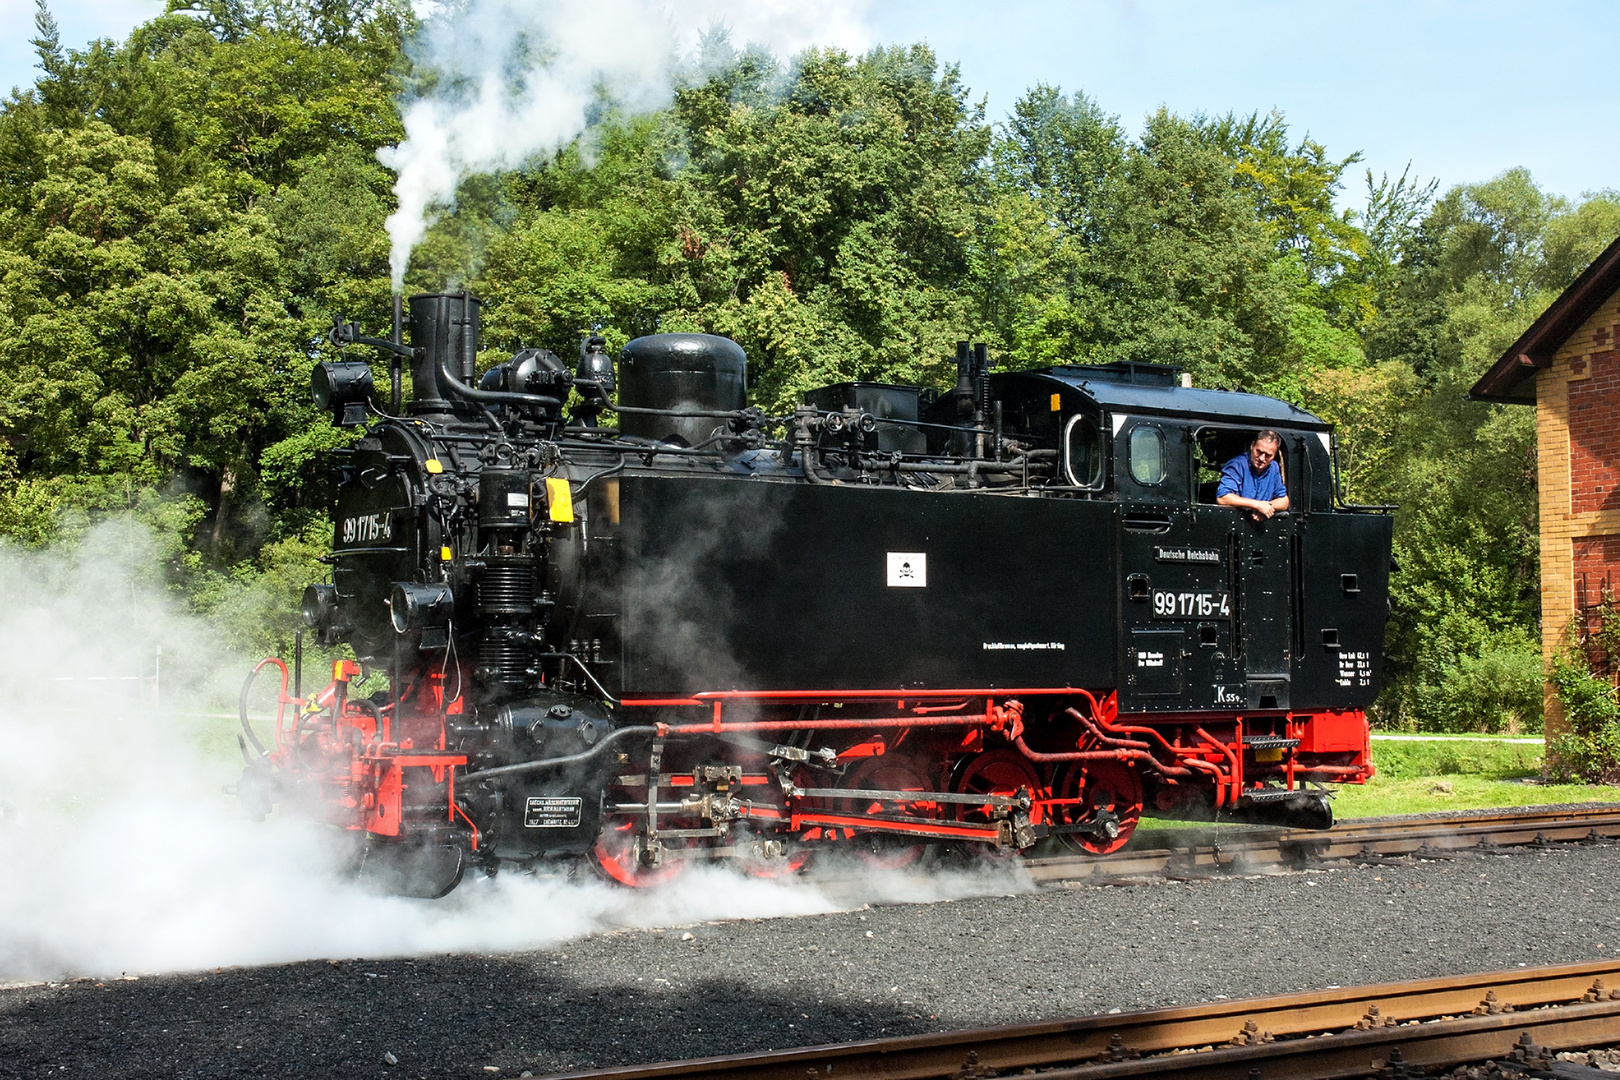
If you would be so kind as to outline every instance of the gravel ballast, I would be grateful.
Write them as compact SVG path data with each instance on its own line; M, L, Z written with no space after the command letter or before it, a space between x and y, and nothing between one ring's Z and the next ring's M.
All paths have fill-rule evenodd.
M493 1077L739 1052L1323 988L1613 957L1620 953L1620 844L1599 843L1514 849L1434 861L1352 864L1280 875L1117 886L1085 885L816 915L599 933L543 950L522 953L312 961L214 972L29 985L0 989L0 1077L198 1077Z

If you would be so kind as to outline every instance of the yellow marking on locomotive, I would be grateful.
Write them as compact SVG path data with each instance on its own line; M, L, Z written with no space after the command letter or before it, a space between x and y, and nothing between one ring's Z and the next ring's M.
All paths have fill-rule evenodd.
M1061 411L1061 394L1057 393L1050 394L1050 411L1055 412Z
M436 458L428 458L425 463L425 471L433 476L443 472L443 464Z
M568 523L575 521L572 501L571 486L566 478L547 478L545 482L550 521Z
M440 550L440 557L442 562L450 562L453 558L453 552L450 546L442 546Z

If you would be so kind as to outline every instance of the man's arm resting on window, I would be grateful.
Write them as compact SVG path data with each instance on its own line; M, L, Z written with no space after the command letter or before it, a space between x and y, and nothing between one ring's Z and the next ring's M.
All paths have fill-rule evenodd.
M1275 513L1288 510L1289 500L1286 494L1269 501L1245 498L1233 491L1217 497L1216 504L1248 509L1269 517Z

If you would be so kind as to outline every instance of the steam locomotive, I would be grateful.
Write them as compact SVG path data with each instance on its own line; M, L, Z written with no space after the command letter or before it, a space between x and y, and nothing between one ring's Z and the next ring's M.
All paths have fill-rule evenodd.
M841 851L878 867L917 864L945 845L1012 855L1047 840L1100 856L1125 844L1145 807L1285 814L1297 824L1331 826L1327 785L1371 776L1365 711L1379 690L1392 529L1389 507L1347 507L1338 497L1330 426L1279 399L1195 388L1172 367L1133 362L991 373L984 346L959 345L953 389L852 382L818 388L786 417L747 406L746 355L732 340L696 333L635 338L613 361L598 336L585 340L576 363L530 348L478 376L480 300L465 293L410 297L408 346L399 302L389 339L335 323L333 344L377 350L392 361L387 402L368 362L344 356L313 369L314 400L360 438L332 456L336 482L330 580L308 586L302 616L321 645L353 648L324 688L305 697L301 661L262 660L243 691L244 802L317 818L362 837L366 863L407 894L444 895L466 871L581 857L625 885L658 884L697 860L729 859L752 874L792 873L819 852ZM1276 430L1292 510L1266 519L1214 502L1217 470L1265 429ZM274 728L262 742L247 709L252 678L280 672Z

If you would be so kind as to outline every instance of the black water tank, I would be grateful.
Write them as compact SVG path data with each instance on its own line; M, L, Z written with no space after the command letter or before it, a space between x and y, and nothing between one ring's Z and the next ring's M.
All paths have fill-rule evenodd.
M719 412L740 410L746 406L746 356L744 350L729 338L695 333L670 333L639 337L626 344L620 355L619 402L631 407ZM692 445L706 440L726 420L712 417L679 417L621 414L622 433Z

